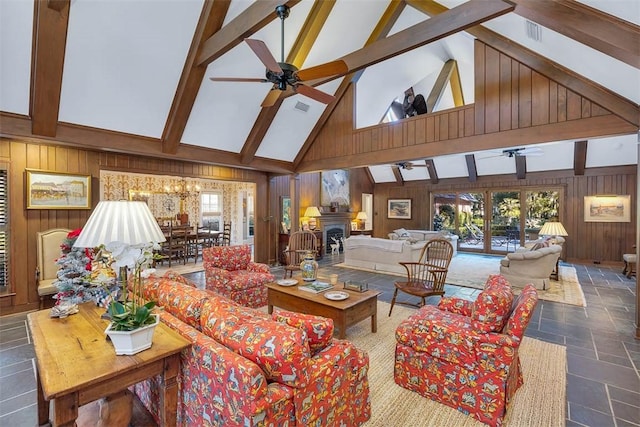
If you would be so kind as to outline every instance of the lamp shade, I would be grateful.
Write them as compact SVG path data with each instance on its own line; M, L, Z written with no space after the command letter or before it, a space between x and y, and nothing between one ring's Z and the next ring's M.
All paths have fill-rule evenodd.
M540 235L553 236L568 236L568 233L560 222L550 222L545 223L540 230L538 234Z
M156 220L145 202L137 201L101 201L95 208L73 246L93 248L116 241L131 245L144 244L154 242L162 242L166 240Z
M359 220L365 221L369 218L368 217L366 213L366 212L361 211L357 213L356 219Z
M307 207L304 214L304 217L319 217L322 215L321 214L318 208L314 206L309 206L311 207Z

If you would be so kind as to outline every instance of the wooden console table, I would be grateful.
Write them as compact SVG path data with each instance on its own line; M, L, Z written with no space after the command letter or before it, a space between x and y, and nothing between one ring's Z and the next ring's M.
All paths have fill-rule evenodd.
M180 352L191 343L161 322L155 329L152 348L131 356L116 356L113 346L103 332L109 323L100 317L106 310L91 303L80 304L79 313L60 319L49 317L49 309L28 314L28 323L33 340L37 367L38 425L74 426L80 406L125 389L134 384L157 375L162 375L162 386L160 398L162 409L160 416L163 426L176 426L178 387L176 379L179 370ZM49 405L51 400L55 400L52 424L49 420Z

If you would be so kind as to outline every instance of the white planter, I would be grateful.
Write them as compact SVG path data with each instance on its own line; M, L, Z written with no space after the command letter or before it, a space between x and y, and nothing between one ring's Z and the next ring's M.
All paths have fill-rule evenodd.
M110 323L105 332L111 340L115 349L116 355L132 355L147 349L151 347L154 330L159 322L159 314L152 314L155 319L155 323L143 327L132 331L112 331L111 328L112 324Z

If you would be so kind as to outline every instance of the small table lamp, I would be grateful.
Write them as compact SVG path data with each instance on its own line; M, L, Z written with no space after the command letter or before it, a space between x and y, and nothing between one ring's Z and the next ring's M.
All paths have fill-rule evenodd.
M545 223L539 231L539 235L544 236L552 236L551 240L554 245L557 241L556 236L569 236L566 230L560 222L549 221Z
M314 206L309 206L311 207L307 207L306 212L305 210L304 217L309 217L309 227L311 230L315 230L317 225L316 217L320 217L322 215L321 214L318 208Z
M359 228L360 230L364 230L365 226L365 223L368 218L368 217L366 213L367 212L359 211L355 219L359 221Z

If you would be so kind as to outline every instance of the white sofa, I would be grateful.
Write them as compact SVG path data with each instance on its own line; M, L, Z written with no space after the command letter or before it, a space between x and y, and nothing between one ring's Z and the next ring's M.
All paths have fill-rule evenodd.
M417 262L426 241L422 241L414 243L404 240L394 240L378 238L368 236L356 235L346 239L344 245L344 264L348 266L364 268L384 272L404 273L407 271L398 262Z
M533 250L521 248L516 252L507 254L501 261L500 272L512 285L520 287L524 286L529 283L534 284L537 289L546 289L551 274L555 268L562 251L562 246L558 245L550 245Z
M449 241L452 245L454 249L454 255L456 254L458 237L457 235L446 232L426 230L412 230L398 229L388 234L389 240L408 240L411 242L416 242L427 241L436 238L443 238Z

